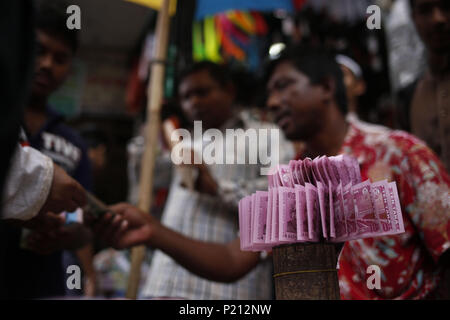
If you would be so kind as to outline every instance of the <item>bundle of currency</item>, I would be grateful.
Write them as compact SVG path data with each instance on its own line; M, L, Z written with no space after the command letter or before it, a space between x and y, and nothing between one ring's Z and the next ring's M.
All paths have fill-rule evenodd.
M108 212L114 215L114 213L110 210L106 204L105 204L91 193L90 192L86 192L87 202L87 204L84 209L85 214L89 215L95 219L99 219L100 218Z
M245 251L259 251L268 250L277 245L300 242L342 242L358 239L404 233L404 228L397 188L395 182L379 181L372 184L369 180L362 182L359 165L355 158L344 155L333 157L319 157L313 160L308 158L297 161L290 161L289 165L281 165L268 176L269 182L269 191L259 191L242 199L239 203L239 216L241 249Z

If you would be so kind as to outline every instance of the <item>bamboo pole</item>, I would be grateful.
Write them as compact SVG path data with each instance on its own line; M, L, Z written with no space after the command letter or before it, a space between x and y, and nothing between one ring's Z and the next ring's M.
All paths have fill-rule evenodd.
M150 67L150 79L147 90L147 118L145 132L145 146L141 164L139 195L138 208L147 213L151 207L152 199L153 177L158 139L160 130L160 111L163 100L164 86L165 66L164 62L166 60L170 25L169 12L170 0L163 0L162 6L158 14L156 29L156 42L154 60ZM126 295L128 299L136 299L140 278L141 266L142 262L145 257L145 246L138 246L131 249L131 266Z
M335 244L327 243L315 243L311 244L292 244L275 247L273 251L274 276L276 299L279 300L339 300L340 298L338 275L336 268L337 261Z

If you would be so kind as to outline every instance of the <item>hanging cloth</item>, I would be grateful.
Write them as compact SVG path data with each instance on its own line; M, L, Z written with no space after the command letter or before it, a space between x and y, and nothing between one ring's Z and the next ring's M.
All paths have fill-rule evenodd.
M253 18L255 25L256 33L259 35L266 35L268 32L268 26L263 16L258 12L253 11L250 13Z
M234 58L240 61L244 61L246 57L245 52L241 48L234 44L230 37L227 33L228 33L230 23L224 14L220 14L216 16L216 25L218 25L217 29L219 34L219 38L222 45L223 50L225 54Z
M252 16L249 14L245 12L233 10L226 13L227 18L236 26L237 26L241 29L248 34L252 35L256 33L255 23Z
M204 19L204 27L205 53L206 59L219 64L222 60L219 50L220 48L220 43L217 34L215 26L215 20L213 16L211 16Z
M200 61L205 60L205 48L203 43L202 34L202 29L201 22L199 21L194 21L193 24L193 36L192 34L193 42L193 57L194 61Z

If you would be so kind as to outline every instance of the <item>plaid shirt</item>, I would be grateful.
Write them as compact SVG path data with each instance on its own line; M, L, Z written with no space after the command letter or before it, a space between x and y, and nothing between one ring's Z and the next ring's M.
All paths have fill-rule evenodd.
M260 175L260 165L223 165L213 164L208 167L219 186L219 197L214 197L186 189L180 185L180 177L176 174L170 190L169 197L163 214L162 223L168 227L194 239L210 242L225 243L232 241L238 236L238 224L237 203L240 198L254 191L267 189L267 177ZM230 284L220 283L203 279L191 273L179 265L171 258L160 251L155 251L146 282L141 295L145 297L177 297L191 299L248 299L272 299L271 263L270 259L261 261L252 271L240 280ZM234 119L226 124L223 128L275 128L271 125L264 124L253 119L246 113L241 113L239 119ZM281 138L280 151L287 151L280 156L280 162L292 157L292 147ZM235 152L233 149L225 152Z

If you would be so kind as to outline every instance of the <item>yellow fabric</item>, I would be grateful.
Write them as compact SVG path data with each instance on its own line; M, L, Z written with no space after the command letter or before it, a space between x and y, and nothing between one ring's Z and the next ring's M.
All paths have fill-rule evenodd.
M213 16L205 18L204 23L204 30L205 50L206 58L211 61L217 63L221 63L222 59L219 52L220 47L220 43L218 37L217 39L217 34L215 26L215 21Z
M146 6L156 10L159 10L161 7L163 3L163 0L126 0L124 1L131 2ZM170 15L174 15L176 12L176 10L177 0L171 0L170 6L169 9L169 13Z

